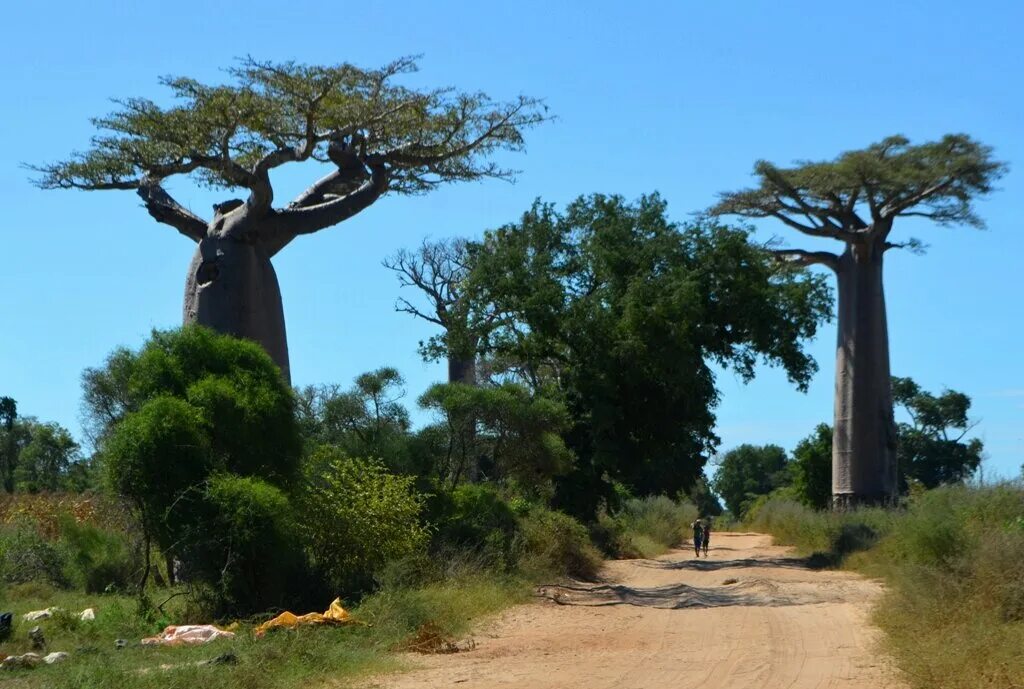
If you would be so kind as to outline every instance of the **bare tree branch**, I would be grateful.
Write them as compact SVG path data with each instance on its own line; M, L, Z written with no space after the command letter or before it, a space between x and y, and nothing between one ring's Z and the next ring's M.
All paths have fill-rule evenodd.
M196 242L200 241L206 235L207 223L177 203L162 187L157 180L145 180L137 187L137 193L143 201L149 214L159 222L172 226L185 236Z
M836 254L825 251L817 251L813 252L799 249L779 249L769 251L779 260L788 263L798 264L803 266L818 265L824 265L838 272L839 258Z

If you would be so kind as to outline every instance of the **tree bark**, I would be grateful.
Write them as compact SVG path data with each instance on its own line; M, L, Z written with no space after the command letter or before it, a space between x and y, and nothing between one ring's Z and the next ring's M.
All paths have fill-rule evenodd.
M218 332L252 340L262 345L280 369L286 381L290 384L289 358L282 301L278 282L267 247L260 242L225 236L207 236L201 240L192 260L186 280L183 314L184 323L204 325Z
M467 356L461 356L449 352L448 361L448 382L473 386L477 386L476 373L475 346L473 352ZM467 419L468 428L466 436L466 444L469 449L465 470L467 479L470 483L477 483L480 479L480 467L479 456L476 450L476 419Z
M834 421L832 489L834 509L844 509L864 504L889 504L897 495L896 435L892 396L886 310L883 285L883 258L885 247L883 239L848 244L836 267L838 287L838 337L836 354L835 409Z

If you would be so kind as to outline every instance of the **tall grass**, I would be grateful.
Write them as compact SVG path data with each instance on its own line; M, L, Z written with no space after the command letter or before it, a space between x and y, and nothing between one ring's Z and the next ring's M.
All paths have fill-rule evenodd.
M606 514L600 515L595 531L595 538L605 551L614 557L627 558L649 558L658 556L679 545L685 540L688 527L698 516L697 508L687 500L674 501L664 496L626 499L618 511L611 515Z
M977 687L1024 688L1024 574L1024 485L1006 484L987 487L952 486L929 491L914 497L907 508L901 511L863 510L841 514L815 512L790 502L768 501L751 515L749 526L772 534L778 542L796 545L801 550L884 579L888 588L873 617L885 633L885 644L913 687L933 689L973 689Z

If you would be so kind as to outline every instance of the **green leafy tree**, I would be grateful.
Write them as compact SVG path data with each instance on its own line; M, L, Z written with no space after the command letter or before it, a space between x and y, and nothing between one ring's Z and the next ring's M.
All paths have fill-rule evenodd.
M719 398L711 365L729 366L745 379L752 379L758 360L783 366L796 386L804 389L817 367L801 343L814 334L832 305L822 279L778 263L751 241L746 230L703 221L680 226L667 219L665 202L655 194L630 203L620 197L596 195L575 200L562 212L538 201L519 221L488 233L473 257L471 278L489 309L500 315L486 345L497 372L565 400L573 423L565 438L577 458L576 470L559 483L559 504L579 515L593 514L602 498L613 500L611 485L618 479L636 494L677 493L693 486L717 444L713 410Z
M793 487L801 502L816 509L825 509L829 507L831 499L832 449L832 427L822 422L815 429L813 433L799 442L792 452Z
M301 532L311 551L314 564L324 571L337 589L349 592L365 587L387 563L417 554L425 550L429 533L419 520L424 498L413 489L414 478L392 475L378 461L346 457L339 449L325 446L317 449L307 463L301 495Z
M255 587L251 573L267 564L256 565L248 534L226 510L259 512L280 503L268 486L279 492L295 486L302 446L295 415L295 399L272 361L260 346L193 325L178 331L157 331L131 360L131 365L109 378L123 380L127 388L113 395L124 402L115 422L100 431L100 453L108 486L134 506L146 538L147 564L139 586L144 586L149 574L149 541L154 541L166 556L179 556L194 579L208 584L225 597L220 601L229 610L256 609L285 592L267 588ZM274 561L284 567L289 561L285 552ZM119 365L126 360L116 351L112 359ZM232 548L225 553L224 538L232 539ZM269 530L284 523L273 521L265 525ZM282 537L276 542L295 544L295 540ZM232 482L233 477L253 481Z
M350 391L340 391L337 386L310 386L299 392L298 399L299 418L306 438L316 445L330 445L336 447L349 456L379 459L394 471L405 472L410 470L409 444L411 423L408 411L400 402L405 395L404 380L395 368L385 367L357 376Z
M65 161L39 167L37 184L46 189L135 190L154 219L173 228L198 245L187 276L184 321L262 343L288 380L289 366L282 301L271 258L294 239L334 226L364 210L387 193L419 195L448 182L511 177L511 172L488 160L496 152L523 148L523 131L545 119L538 101L523 96L510 103L495 103L482 94L443 89L423 90L397 84L396 79L417 69L414 59L405 58L371 71L348 64L317 66L244 60L227 71L233 81L213 86L185 76L162 79L176 100L169 107L141 97L117 101L121 109L93 121L101 132L92 139L92 148ZM162 184L176 175L187 175L209 188L246 191L247 197L215 203L211 219L200 218L171 197ZM288 204L276 207L271 174L283 166L307 162L327 163L332 169Z
M898 459L903 477L913 479L930 488L947 483L955 483L968 478L979 468L982 459L983 443L978 438L964 439L975 425L967 418L971 403L970 397L961 392L946 390L937 396L923 390L910 378L894 377L892 381L895 402L904 408L911 418L911 423L900 423Z
M832 490L836 506L891 501L897 493L897 430L894 419L886 311L883 284L883 258L888 251L900 248L921 250L920 240L892 241L891 233L898 217L920 217L942 225L984 226L973 206L974 200L991 192L995 181L1005 172L1007 166L993 159L991 149L962 134L953 134L936 141L913 145L904 136L892 136L861 150L845 152L830 162L801 162L787 169L762 160L755 164L758 187L726 194L710 212L752 218L773 218L802 234L841 242L843 253L778 248L774 253L779 259L804 266L823 265L835 273L838 286L838 331L833 454L836 459Z
M783 448L775 445L759 446L744 444L726 452L719 460L718 469L711 483L713 489L722 499L729 511L738 517L742 517L753 500L790 484L791 480L786 452Z
M439 479L453 488L467 477L467 468L473 464L479 467L483 478L515 481L520 487L532 490L544 489L554 477L564 474L571 468L573 457L560 435L570 426L568 412L560 402L532 393L522 385L507 383L497 386L471 386L458 383L432 385L419 399L422 408L435 412L441 419L441 426L447 437L447 444L435 467Z
M17 442L14 432L15 424L18 417L16 401L9 396L0 397L0 429L4 433L0 443L0 461L0 478L2 478L4 489L8 492L14 492L14 472L18 453Z
M73 465L81 460L78 445L67 430L55 423L31 423L29 430L30 441L20 450L14 475L16 490L25 492L56 491L66 486L65 480Z
M723 507L717 496L712 491L711 487L706 475L701 475L690 489L685 496L694 504L700 516L717 516L723 513Z

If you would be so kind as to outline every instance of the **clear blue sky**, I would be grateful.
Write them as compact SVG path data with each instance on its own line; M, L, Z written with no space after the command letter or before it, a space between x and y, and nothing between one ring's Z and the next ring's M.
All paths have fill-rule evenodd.
M748 185L753 161L825 158L899 132L919 141L962 130L989 144L1013 167L997 193L979 207L990 229L903 227L897 234L921 236L931 247L926 256L891 254L887 274L894 374L911 376L928 389L955 388L973 396L978 435L987 443L989 475L1015 476L1024 460L1024 280L1021 276L1024 251L1024 3L933 0L928 2L481 2L297 3L264 2L85 3L58 1L8 5L0 31L3 144L0 153L0 394L16 397L21 413L59 422L78 432L81 369L99 364L115 345L139 346L152 328L179 324L184 275L194 245L149 218L131 192L42 192L31 187L19 163L52 161L88 144L91 117L107 113L109 97L142 96L165 99L156 77L180 73L214 81L236 56L376 66L406 53L425 55L412 83L483 90L500 99L524 93L545 98L558 121L530 133L527 153L508 161L523 171L515 185L497 182L452 186L422 198L386 198L348 223L292 244L275 259L284 297L295 383L349 382L356 374L383 365L396 365L408 379L409 403L444 371L419 360L414 349L432 330L391 308L400 290L380 259L427 236L469 235L512 220L538 196L561 203L591 191L631 196L659 190L679 220L713 202L716 192ZM749 386L724 372L718 430L725 448L744 442L774 442L790 448L818 422L830 420L835 329L827 327L812 346L822 368L807 395L794 390L779 371L766 370ZM170 186L181 202L205 210L214 198L181 179ZM310 169L281 179L281 199L298 190L318 172ZM765 224L797 245L803 240Z

